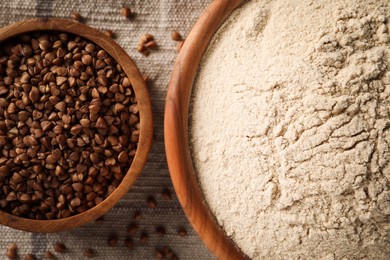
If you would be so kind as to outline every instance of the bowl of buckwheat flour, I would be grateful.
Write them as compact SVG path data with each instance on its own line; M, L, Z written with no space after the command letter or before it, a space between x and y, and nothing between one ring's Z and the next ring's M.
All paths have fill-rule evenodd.
M354 1L299 1L272 0L268 1L245 1L230 14L231 10L226 11L220 1L202 17L189 36L202 36L206 46L196 47L196 40L185 42L172 76L167 98L166 126L167 157L174 185L188 218L210 249L219 257L227 257L226 250L240 249L243 254L234 256L255 259L387 259L390 252L390 170L389 166L390 42L390 2L382 0ZM182 68L188 59L192 59L195 69ZM206 226L215 228L205 235ZM201 29L208 23L210 29Z
M151 105L145 83L136 66L126 52L109 37L98 31L78 22L64 19L35 19L12 24L0 30L0 224L27 231L40 232L55 232L70 229L97 219L113 207L129 190L145 164L152 140L152 120Z

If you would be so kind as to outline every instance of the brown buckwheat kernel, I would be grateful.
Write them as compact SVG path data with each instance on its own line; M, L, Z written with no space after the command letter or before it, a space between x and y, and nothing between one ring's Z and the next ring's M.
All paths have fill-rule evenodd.
M123 6L121 9L121 15L127 18L130 18L132 14L132 12L130 8L128 7Z
M17 251L17 247L16 243L10 243L7 247L6 251L6 255L8 258L9 259L17 259L18 257Z
M55 252L60 253L65 253L67 250L66 246L62 243L58 242L56 242L53 247L55 251Z
M181 34L177 31L172 31L171 34L171 39L174 41L181 41L183 40Z
M88 258L93 258L95 254L94 250L91 248L86 248L85 250L84 248L83 255Z
M82 19L82 17L79 12L75 11L72 11L70 16L71 18L72 19L76 21L81 21Z

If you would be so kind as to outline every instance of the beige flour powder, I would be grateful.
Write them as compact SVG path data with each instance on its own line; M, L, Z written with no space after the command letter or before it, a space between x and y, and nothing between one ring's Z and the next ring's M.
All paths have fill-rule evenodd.
M226 232L249 257L256 259L388 259L390 254L390 41L389 33L390 2L386 0L298 0L259 0L246 2L220 28L204 58L194 86L190 119L190 141L195 166L205 198L216 218Z

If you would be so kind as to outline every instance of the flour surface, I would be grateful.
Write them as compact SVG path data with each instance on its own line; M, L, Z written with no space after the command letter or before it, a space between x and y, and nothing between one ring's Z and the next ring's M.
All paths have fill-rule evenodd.
M202 62L192 93L190 112L190 142L195 169L206 200L220 225L245 253L253 259L388 259L390 252L390 41L389 33L390 5L389 0L325 0L319 1L260 0L247 2L231 15L215 36Z

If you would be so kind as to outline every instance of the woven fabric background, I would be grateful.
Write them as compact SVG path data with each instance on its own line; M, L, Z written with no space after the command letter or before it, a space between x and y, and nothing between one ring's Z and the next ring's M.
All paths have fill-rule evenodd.
M63 242L68 248L68 252L64 254L56 254L58 259L83 259L82 252L85 247L92 247L96 252L96 259L154 259L154 248L161 246L169 246L180 259L212 259L213 257L200 240L189 224L175 195L171 201L163 201L160 193L163 187L168 187L174 194L167 167L164 150L163 129L164 104L167 86L177 52L175 43L170 38L171 30L177 30L185 36L201 13L212 0L157 0L103 1L86 0L72 1L60 0L56 1L46 0L2 0L0 4L0 27L8 24L28 18L41 17L57 17L68 18L72 10L77 10L85 19L85 23L92 27L103 30L111 29L115 32L117 41L128 53L136 63L141 72L146 74L150 77L149 88L153 107L155 140L148 162L141 175L130 192L105 216L105 221L101 223L92 223L71 231L54 234L38 234L19 231L0 225L0 259L6 259L5 250L9 242L16 242L19 248L18 253L22 260L25 253L33 253L37 259L43 259L43 253L49 248L54 254L53 245L57 240ZM150 238L146 245L141 245L139 241L139 232L133 238L135 248L131 250L123 246L123 242L127 234L127 226L132 220L132 214L139 209L143 214L142 219L139 223L140 231L144 230L149 233ZM153 52L146 58L136 51L137 42L141 35L147 32L153 34L159 46L158 50ZM136 13L133 19L128 20L119 14L122 5L128 6ZM146 199L148 195L154 195L159 203L157 209L150 209L146 207ZM115 233L119 239L118 247L112 248L107 246L107 240L110 233ZM153 233L157 225L165 226L167 233L162 239ZM185 237L179 237L176 231L179 226L184 226L189 234Z

